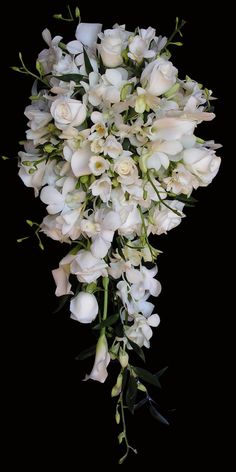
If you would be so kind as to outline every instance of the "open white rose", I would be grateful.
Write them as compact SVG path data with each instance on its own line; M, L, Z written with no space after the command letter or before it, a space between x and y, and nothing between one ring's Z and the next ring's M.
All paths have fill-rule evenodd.
M136 165L133 159L129 157L121 156L116 159L114 165L114 170L118 175L117 179L121 184L128 185L135 183L135 182L138 178L138 170Z
M125 37L124 31L120 28L116 28L110 29L105 30L101 38L101 43L97 47L102 59L103 63L106 67L113 67L111 68L117 67L122 64L123 60L121 55L122 51L125 47L124 42L124 35Z
M93 294L85 292L80 292L76 297L72 298L70 304L71 318L75 320L85 324L94 321L98 313L98 305L96 297Z
M156 206L152 215L153 224L151 227L151 233L159 235L165 233L170 230L179 225L183 216L182 210L185 204L174 199L173 201L165 200L166 204L171 208L169 208L161 204L161 206Z
M84 380L88 380L90 379L98 381L102 383L104 383L108 375L107 368L108 365L110 361L110 355L109 355L107 342L105 334L102 334L99 339L97 343L96 349L96 353L94 365L90 374L86 376Z
M55 99L51 106L51 113L55 121L55 125L60 129L63 130L69 125L75 127L81 125L85 121L87 112L86 107L81 101L72 99L67 97L63 97Z
M199 180L201 186L206 186L210 184L218 172L220 165L221 161L220 157L216 156L215 153L205 148L190 148L192 149L187 149L183 151L182 156L183 161L189 171L193 173Z
M143 88L146 88L147 91L155 96L160 96L166 92L175 84L176 80L177 70L170 61L168 61L162 58L158 58L147 65L143 72L141 76L141 83Z

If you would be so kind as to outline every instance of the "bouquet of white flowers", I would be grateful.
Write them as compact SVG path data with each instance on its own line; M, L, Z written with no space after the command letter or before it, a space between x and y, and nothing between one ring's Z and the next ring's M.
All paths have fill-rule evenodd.
M86 378L104 382L108 376L107 367L112 360L120 364L120 371L111 393L117 400L115 419L122 426L118 439L126 448L121 464L131 448L127 438L125 414L128 409L132 413L146 403L152 415L163 423L168 423L158 410L147 389L147 384L158 386L161 373L152 374L147 370L135 365L135 354L144 360L143 348L149 348L153 328L159 325L160 319L148 298L160 295L161 285L155 277L157 273L156 261L159 251L150 244L149 235L160 235L179 225L184 215L184 206L195 202L191 195L193 189L208 186L219 170L220 162L214 151L218 146L212 141L205 141L196 134L197 124L214 119L210 106L211 92L187 76L184 80L179 78L177 69L170 60L169 45L181 43L157 35L154 28L138 28L133 32L127 31L124 24L102 31L102 25L79 22L74 39L65 45L60 35L52 38L48 29L42 33L47 46L38 56L36 64L37 74L28 70L20 54L21 66L13 69L35 78L31 94L31 104L26 107L25 114L29 121L23 151L19 152L19 175L26 186L34 188L34 192L46 205L47 215L35 229L41 245L40 232L61 243L69 243L70 249L53 273L56 284L56 295L70 301L70 317L81 323L91 323L91 327L97 335L96 345L81 353L79 359L95 354L94 366ZM176 19L175 33L181 35L182 22ZM80 11L76 8L76 18L80 22Z

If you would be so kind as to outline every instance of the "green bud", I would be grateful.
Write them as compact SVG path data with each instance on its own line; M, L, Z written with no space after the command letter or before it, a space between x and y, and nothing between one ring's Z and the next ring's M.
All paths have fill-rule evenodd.
M142 172L145 173L147 172L146 162L148 157L149 157L149 153L145 154L139 157L139 166Z
M146 393L147 391L146 387L141 383L138 383L138 387L137 385L138 390L139 390Z
M122 88L120 93L120 97L123 102L126 98L128 94L132 92L133 86L132 84L125 84Z
M121 423L120 422L120 415L118 409L116 412L115 419L117 424Z
M175 84L164 94L166 98L168 98L172 96L179 90L180 86L181 85L177 83Z
M117 187L119 186L119 183L116 178L113 178L112 181L112 186L116 188Z
M76 18L80 18L80 12L79 7L76 7L75 10L75 16Z
M140 95L136 98L135 105L135 109L136 113L142 114L145 111L146 107L146 102L145 95Z
M80 181L82 184L86 184L89 180L89 176L87 175L82 176L80 177Z
M37 60L36 63L36 70L39 72L40 76L40 77L44 75L44 69L41 63Z
M92 282L88 284L85 290L87 292L92 294L95 290L97 288L97 284L94 282Z
M30 173L28 174L32 174L38 169L36 168L32 168L31 169L30 168L28 172Z
M46 144L43 149L44 149L45 152L49 154L53 152L55 149L55 148L52 144L48 143L50 144Z
M147 196L148 194L146 189L144 189L143 192L143 199L146 200L147 198Z
M197 137L196 138L196 142L200 144L204 144L205 141L201 138Z
M128 364L129 360L129 356L127 352L121 348L120 347L119 354L119 361L121 365L122 368L126 368Z
M118 436L118 440L119 444L121 444L123 440L125 437L125 436L124 432L121 432Z
M128 62L129 59L128 54L128 50L126 47L126 49L122 51L121 55L125 62Z
M54 14L53 17L55 19L61 19L59 20L63 19L62 14Z
M6 156L3 155L1 156L2 160L9 160L10 158Z
M22 161L22 164L26 166L31 166L32 164L32 162L30 161Z
M30 220L26 220L26 223L31 227L33 227L34 224L35 223Z

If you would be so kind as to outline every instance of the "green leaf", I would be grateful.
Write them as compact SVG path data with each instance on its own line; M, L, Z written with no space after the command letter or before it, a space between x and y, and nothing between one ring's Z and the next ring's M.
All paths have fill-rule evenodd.
M145 369L138 367L133 367L134 370L138 377L142 378L142 379L148 383L153 385L159 388L161 388L161 385L157 377Z
M123 373L122 387L122 391L124 391L126 387L128 378L128 369L126 368Z
M167 366L163 368L158 371L155 375L158 379L167 371L168 367L169 366Z
M161 423L167 425L169 425L169 423L158 411L151 403L149 410L150 413L153 417L154 418Z
M85 48L83 46L84 60L85 68L88 75L89 75L89 73L93 72L93 68L90 62L90 60L87 53Z
M88 358L94 355L96 351L96 345L92 346L80 352L75 358L77 360L83 360Z
M53 311L53 314L58 313L65 305L70 297L69 295L62 295L59 299L58 307Z
M124 138L122 145L123 149L125 150L129 150L130 144L130 142L128 138Z
M136 404L135 403L134 410L135 411L139 409L148 402L148 397L145 397Z
M67 82L73 81L77 84L79 84L81 80L85 79L84 78L84 76L80 74L63 74L65 75L57 76L52 76L62 81Z
M127 337L129 343L133 349L136 354L143 360L144 363L145 361L145 356L143 351L137 344L132 341Z
M135 377L131 375L128 382L128 385L126 393L126 403L129 410L133 415L134 412L135 404L137 393L137 381Z
M93 328L95 330L102 329L100 328L111 326L116 323L116 322L119 318L119 313L117 313L115 314L110 316L105 320L100 323L95 325Z

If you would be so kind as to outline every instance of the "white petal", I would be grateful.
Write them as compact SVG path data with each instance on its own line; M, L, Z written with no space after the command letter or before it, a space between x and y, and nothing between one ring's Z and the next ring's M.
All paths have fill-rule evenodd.
M94 239L92 244L91 245L90 249L94 257L99 258L104 258L107 254L108 250L110 246L110 243L106 243L101 236L96 236Z
M111 84L115 86L119 86L121 84L122 80L122 76L118 69L107 69L105 75L107 79Z
M51 186L47 186L42 189L40 196L40 198L43 203L48 204L47 210L49 214L55 214L59 212L63 209L64 205L64 198L60 192L58 190Z
M79 177L85 175L90 175L91 171L89 167L89 161L92 154L91 149L90 151L90 146L86 146L86 147L80 149L73 154L71 161L71 167L73 172L76 177Z
M76 34L75 35L77 40L78 40L83 44L91 48L95 45L93 44L96 43L98 34L100 33L102 28L102 24L90 23L85 23L81 22L78 26L76 30Z
M55 292L56 296L60 296L72 293L71 290L71 285L69 282L69 274L67 274L65 270L61 267L59 267L59 268L52 271L52 274L54 279L57 286L56 290Z
M158 150L165 153L172 155L174 155L182 151L183 147L183 145L178 141L166 141L168 142L164 142L159 145L158 146Z
M160 318L159 315L155 314L151 315L147 320L147 321L149 325L149 326L156 327L158 326L160 322Z
M69 53L75 55L83 52L83 47L80 41L75 40L70 42L67 45L67 49Z

